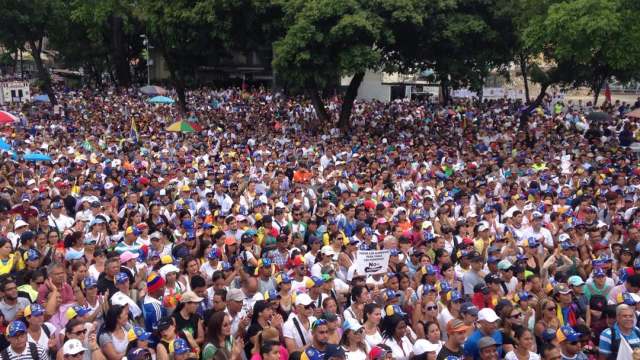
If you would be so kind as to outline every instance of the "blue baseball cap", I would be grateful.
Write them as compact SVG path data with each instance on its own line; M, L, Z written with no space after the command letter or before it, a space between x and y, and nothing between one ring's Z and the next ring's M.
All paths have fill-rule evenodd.
M424 286L423 284L423 294L426 294L430 292L437 292L435 287L429 284L425 284Z
M97 283L96 279L91 276L87 276L83 281L84 288L87 289L91 288L95 288L97 287Z
M181 338L177 338L174 342L174 352L176 355L180 355L188 353L192 350L191 349L188 344L187 341Z
M596 268L593 272L593 277L606 277L606 273L604 269L600 268Z
M207 255L207 258L211 260L219 260L220 258L220 250L216 248L212 248Z
M5 334L10 337L14 337L20 334L21 333L26 333L27 329L26 325L21 321L17 320L13 320L8 326L6 330Z
M400 297L402 295L398 293L391 289L387 289L385 293L388 300L394 298Z
M182 222L182 226L186 229L193 229L194 224L192 220L185 220Z
M566 325L559 328L556 333L556 339L557 339L559 343L566 341L572 342L579 341L582 334L578 332L577 332L570 326Z
M45 311L44 307L37 303L34 303L29 305L24 309L23 314L25 317L32 316L39 316L44 315Z
M120 272L115 276L115 280L116 284L121 284L129 281L129 279L128 275L124 272Z
M29 249L24 255L25 260L30 261L35 261L39 259L40 258L40 254L34 249Z
M152 333L148 332L142 327L138 326L134 326L133 329L137 339L140 340L144 341L148 341L151 339Z

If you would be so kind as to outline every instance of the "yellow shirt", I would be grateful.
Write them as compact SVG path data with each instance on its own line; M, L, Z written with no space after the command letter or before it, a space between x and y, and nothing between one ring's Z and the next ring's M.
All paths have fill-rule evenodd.
M18 256L14 253L15 254L10 254L9 259L5 261L0 260L0 275L2 275L9 274L13 268L14 267L14 263L17 258L16 270L20 270L24 269L24 263L21 258L22 257Z

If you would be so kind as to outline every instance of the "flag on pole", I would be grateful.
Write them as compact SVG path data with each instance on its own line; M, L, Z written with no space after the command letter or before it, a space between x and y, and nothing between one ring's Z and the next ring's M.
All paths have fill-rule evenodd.
M133 138L134 143L137 143L138 141L138 132L136 124L134 119L132 117L131 123L130 136L129 136L132 140Z
M621 335L620 343L618 351L617 360L628 360L633 359L633 351L630 346L630 345L626 339ZM616 334L612 334L613 337Z

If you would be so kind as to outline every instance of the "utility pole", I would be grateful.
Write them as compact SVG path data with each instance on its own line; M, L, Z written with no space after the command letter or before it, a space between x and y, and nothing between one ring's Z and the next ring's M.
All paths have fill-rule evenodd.
M147 85L150 85L150 68L151 64L150 51L149 40L146 34L141 34L140 37L144 39L142 44L146 46L146 53L147 75Z

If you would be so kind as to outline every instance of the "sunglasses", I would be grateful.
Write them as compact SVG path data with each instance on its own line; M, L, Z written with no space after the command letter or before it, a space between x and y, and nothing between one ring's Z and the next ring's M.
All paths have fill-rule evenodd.
M517 319L522 317L523 316L522 313L516 313L518 314L511 315L510 318Z
M580 341L572 341L567 343L570 343L568 344L575 345L579 345L580 343Z
M86 334L86 329L81 330L76 332L71 333L77 336L81 336Z
M308 304L310 305L306 305L303 307L307 310L311 309L315 309L315 305L313 304Z
M554 307L548 307L544 310L549 311L554 311L557 309Z
M428 306L427 305L426 310L430 311L433 310L437 310L437 306Z

